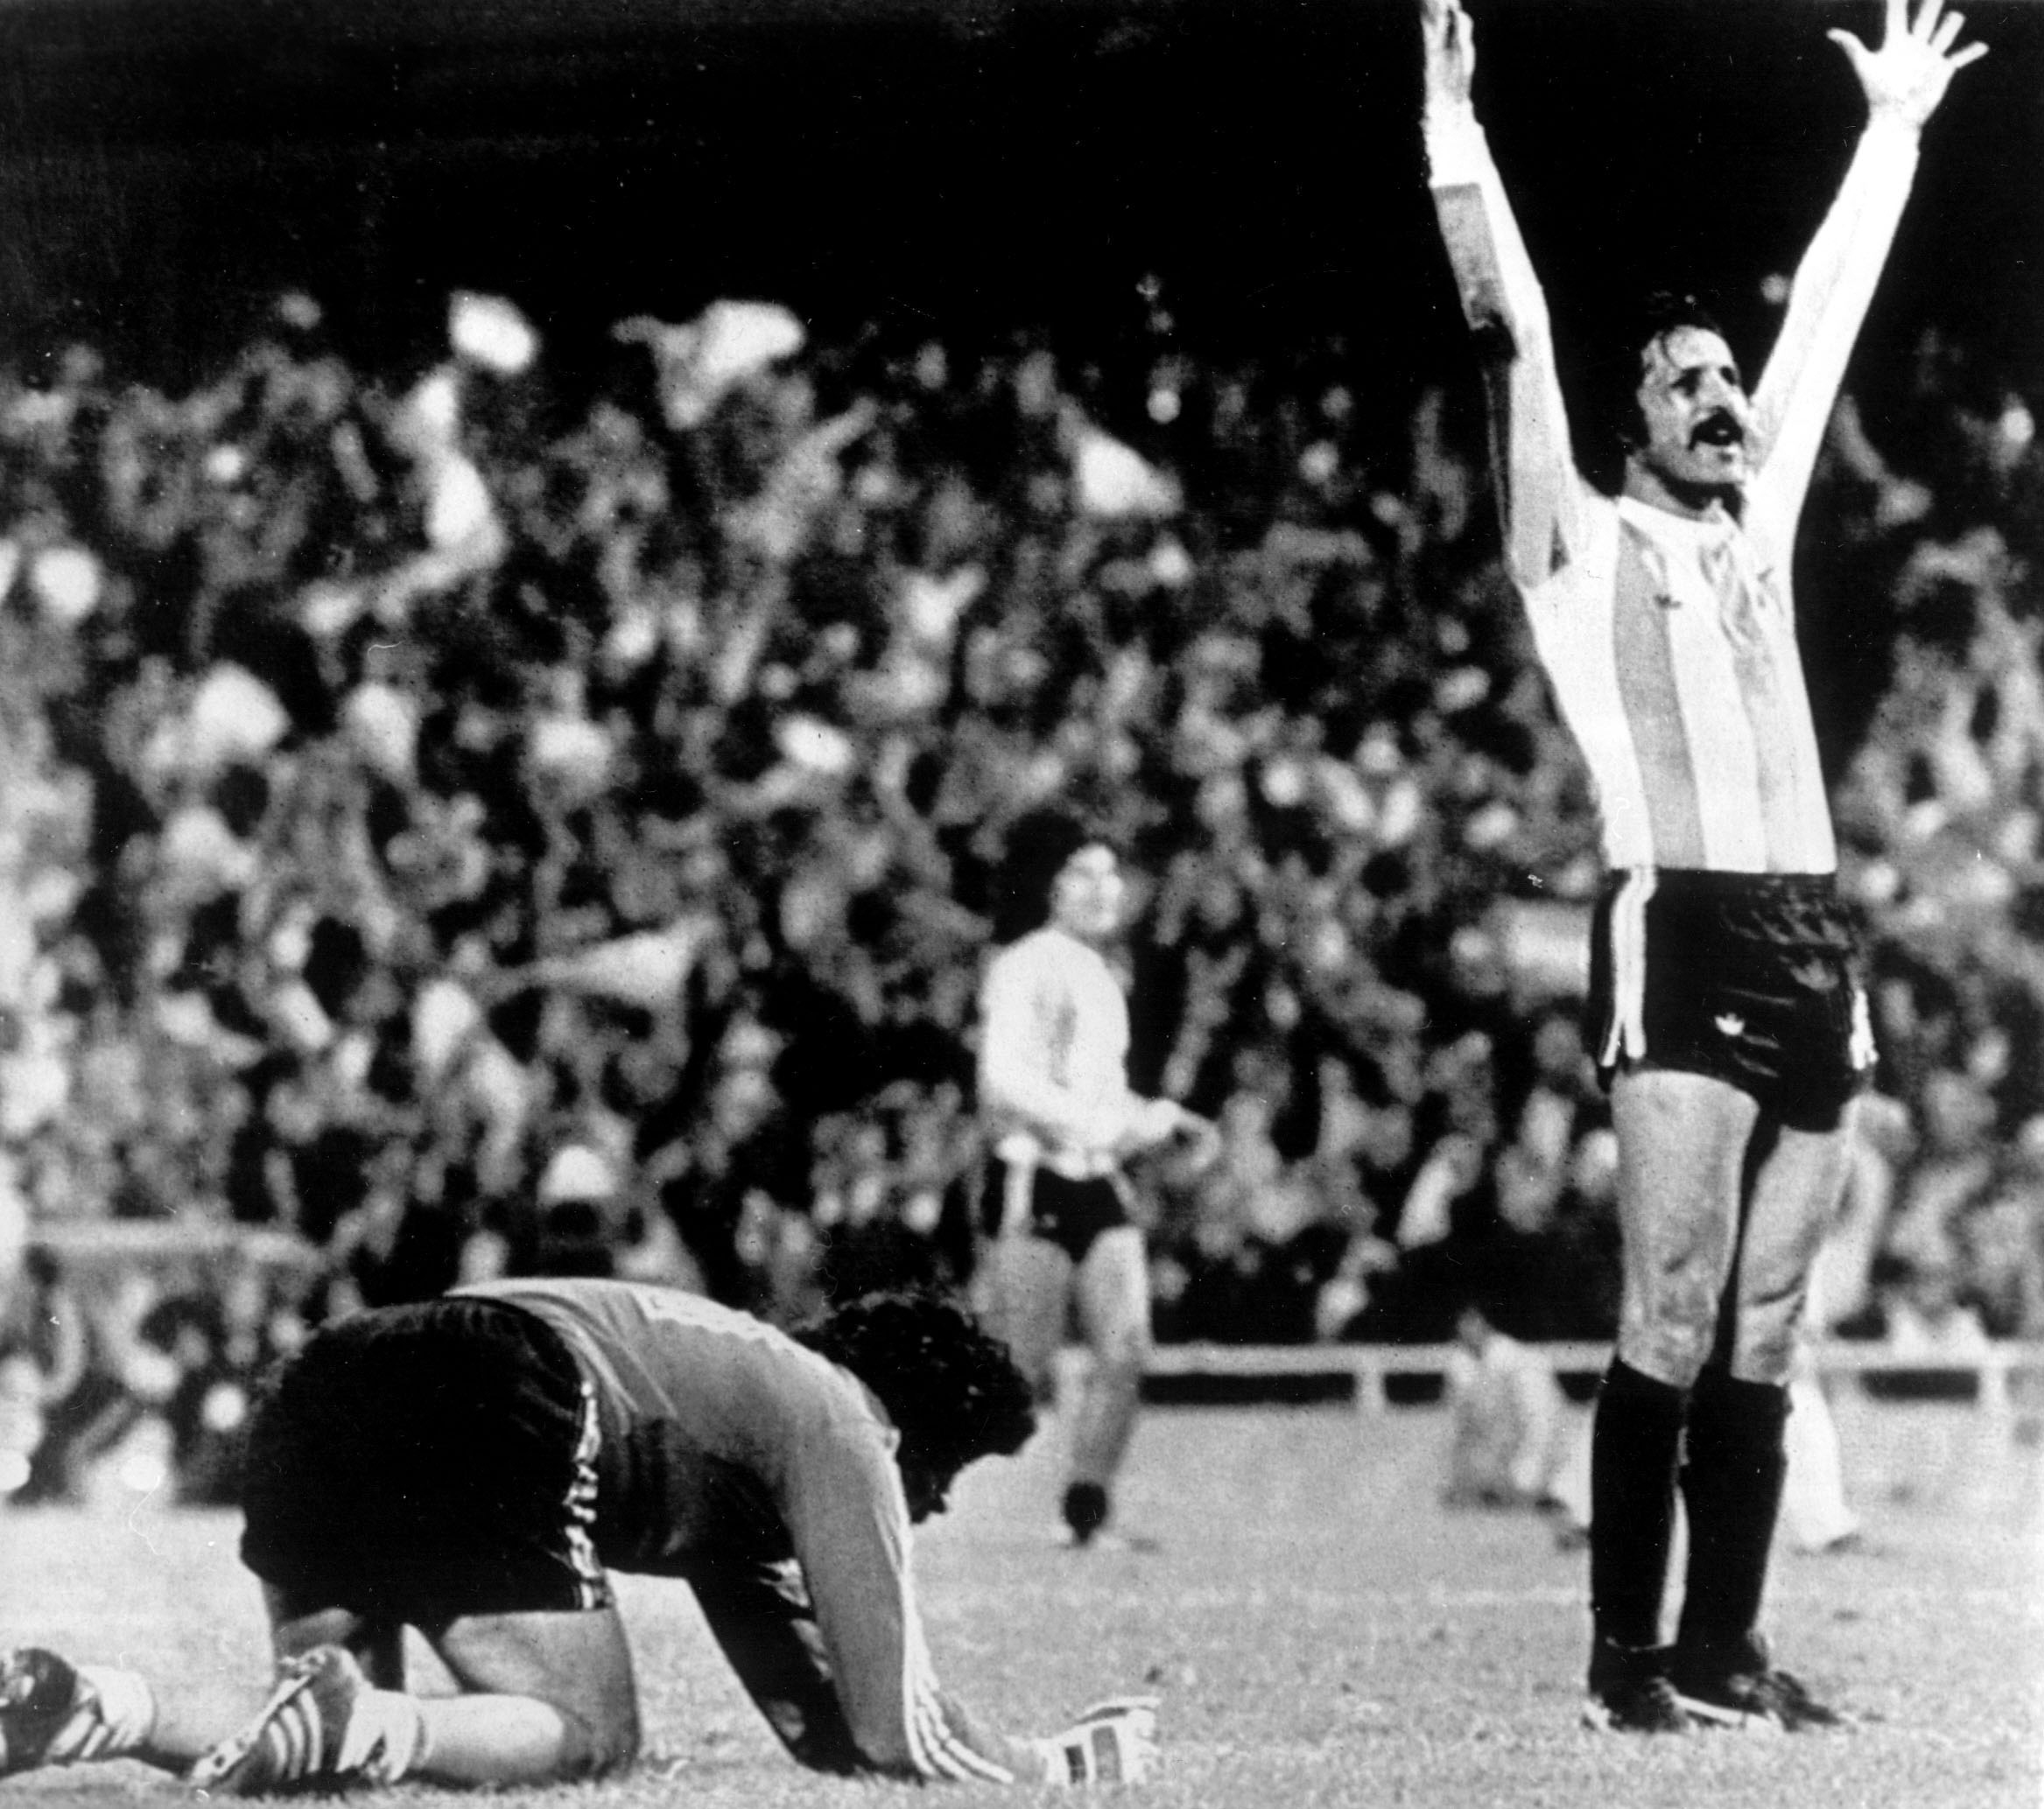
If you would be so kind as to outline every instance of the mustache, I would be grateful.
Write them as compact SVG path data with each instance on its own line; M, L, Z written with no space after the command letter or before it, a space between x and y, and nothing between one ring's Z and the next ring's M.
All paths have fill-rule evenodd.
M1747 429L1736 415L1726 410L1719 410L1712 412L1697 424L1689 438L1691 449L1704 443L1744 445L1747 438Z

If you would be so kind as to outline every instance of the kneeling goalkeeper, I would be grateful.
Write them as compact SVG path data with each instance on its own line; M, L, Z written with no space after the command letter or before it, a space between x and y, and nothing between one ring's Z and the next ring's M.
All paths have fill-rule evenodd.
M923 1296L870 1295L790 1336L683 1292L609 1281L535 1280L488 1284L433 1301L359 1315L327 1329L277 1374L256 1414L249 1447L242 1559L262 1581L278 1671L269 1700L239 1732L130 1669L78 1665L32 1647L0 1658L0 1772L123 1756L183 1771L202 1790L229 1796L418 1779L445 1785L525 1785L612 1772L637 1756L641 1735L631 1658L608 1574L628 1570L686 1580L727 1658L791 1755L818 1771L1006 1783L1086 1783L1139 1777L1154 1760L1154 1713L1145 1700L1104 1705L1055 1739L1016 1739L987 1729L937 1685L910 1581L910 1525L941 1509L955 1476L979 1455L1017 1450L1033 1427L1027 1390L1001 1348L952 1306ZM427 1699L405 1693L401 1639L414 1626L449 1669L460 1693Z

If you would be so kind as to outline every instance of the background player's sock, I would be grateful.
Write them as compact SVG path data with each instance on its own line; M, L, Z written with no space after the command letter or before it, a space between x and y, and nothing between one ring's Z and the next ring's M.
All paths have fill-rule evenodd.
M1760 1616L1772 1542L1781 1501L1787 1467L1785 1435L1789 1399L1786 1386L1739 1381L1722 1369L1706 1369L1692 1394L1681 1486L1689 1521L1689 1559L1677 1644L1684 1654L1703 1660L1715 1654L1735 1665L1742 1664Z
M1064 1517L1076 1541L1082 1545L1089 1541L1105 1524L1109 1516L1110 1504L1107 1490L1099 1483L1075 1480L1066 1490L1063 1504Z
M1591 1455L1591 1593L1593 1624L1599 1637L1626 1648L1647 1648L1659 1644L1661 1611L1673 1529L1676 1470L1688 1392L1656 1380L1614 1358L1600 1391L1593 1424Z

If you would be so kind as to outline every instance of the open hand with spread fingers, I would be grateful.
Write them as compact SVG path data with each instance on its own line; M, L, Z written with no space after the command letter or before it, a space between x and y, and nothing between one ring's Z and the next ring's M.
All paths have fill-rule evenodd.
M1429 112L1471 104L1475 62L1473 25L1458 0L1420 0L1424 56L1424 102Z
M1912 127L1921 128L1938 106L1956 71L1986 54L1987 46L1976 42L1956 50L1953 49L1965 25L1963 14L1943 10L1942 0L1922 0L1913 19L1907 16L1907 0L1886 0L1882 42L1873 50L1851 33L1834 28L1826 34L1844 51L1866 95L1871 116L1893 117Z

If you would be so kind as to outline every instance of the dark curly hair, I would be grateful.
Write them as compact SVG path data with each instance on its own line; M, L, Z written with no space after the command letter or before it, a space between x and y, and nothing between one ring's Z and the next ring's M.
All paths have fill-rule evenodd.
M1694 294L1654 289L1625 299L1598 336L1602 348L1590 356L1582 368L1582 387L1587 430L1576 449L1585 473L1598 487L1614 494L1622 484L1626 452L1638 442L1644 428L1637 397L1649 349L1682 327L1693 327L1728 338L1725 329L1707 303Z
M902 1291L871 1294L835 1307L791 1332L797 1342L854 1374L878 1399L902 1435L904 1459L917 1461L946 1479L981 1455L1013 1454L1028 1441L1036 1424L1029 1391L1004 1347L957 1305L936 1294Z
M1024 813L1009 826L992 901L995 939L1008 942L1037 929L1049 919L1052 887L1058 873L1076 852L1105 838L1078 816L1050 806Z

